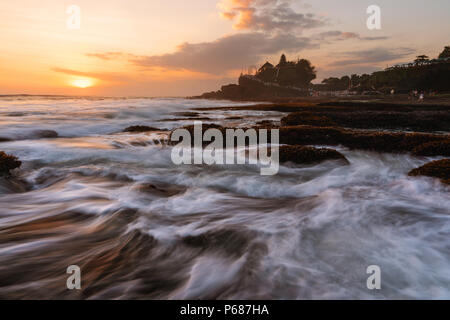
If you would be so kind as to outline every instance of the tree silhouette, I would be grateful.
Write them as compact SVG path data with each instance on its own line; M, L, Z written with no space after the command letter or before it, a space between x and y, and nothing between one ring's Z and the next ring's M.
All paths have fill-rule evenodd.
M283 54L278 65L274 68L271 64L267 62L258 70L256 77L265 82L275 82L283 86L292 86L304 88L311 86L311 81L316 78L316 72L315 67L311 65L310 61L305 59L301 59L296 62L291 61L287 61L286 56Z
M426 55L420 55L418 56L417 56L414 62L417 65L423 65L424 63L429 61L429 57Z
M443 51L439 56L438 58L442 59L446 58L450 58L450 46L446 46Z

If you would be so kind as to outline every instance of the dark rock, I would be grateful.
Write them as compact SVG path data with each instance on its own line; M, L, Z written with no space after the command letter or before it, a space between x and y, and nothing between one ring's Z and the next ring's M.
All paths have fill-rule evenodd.
M227 128L221 126L216 124L202 124L202 138L204 133L204 132L208 130L209 129L216 129L220 130L224 135ZM181 128L179 129L184 129L186 130L190 133L191 137L191 144L194 145L194 125L190 125ZM169 136L169 145L175 145L179 143L178 141L172 141L171 139L173 131L172 131ZM203 145L207 145L211 143L212 142L209 142L203 141ZM225 138L224 141L225 143Z
M243 117L237 116L232 116L225 119L228 120L239 120L243 119Z
M349 164L348 160L342 154L335 150L331 149L321 148L317 148L301 146L281 146L279 149L280 163L288 162L292 162L298 164L308 164L321 162L329 160L339 160L345 163L345 164Z
M173 113L174 115L182 117L196 117L200 115L197 112L193 112L187 111L185 112L177 112Z
M270 120L263 120L255 123L257 124L255 125L268 126L274 126L275 124L275 122Z
M301 125L322 126L327 127L337 125L331 119L325 116L316 115L310 112L296 112L292 113L281 119L281 124L284 126Z
M196 117L194 118L170 118L157 120L160 122L167 122L184 121L205 121L214 120L208 117Z
M431 142L425 143L414 148L413 150L413 154L417 156L450 156L450 139L447 140Z
M10 170L12 170L20 167L22 163L23 162L19 161L17 157L10 155L9 155L2 151L0 151L0 176L7 176L10 174Z
M315 144L326 145L343 145L352 149L369 150L373 151L398 153L411 152L417 147L425 143L449 140L449 135L440 135L420 133L405 133L383 132L377 132L361 130L352 130L335 127L292 126L280 128L280 141L282 144L297 145L311 145Z
M159 131L163 131L163 130L153 127L137 125L138 126L132 126L128 127L122 131L125 132L132 132L137 133L142 132Z
M58 137L58 133L56 131L52 130L37 130L33 132L33 138L38 138L36 139L43 138L56 138Z
M426 164L418 168L411 170L408 175L411 176L426 176L431 177L438 178L444 183L450 185L450 159L444 159L442 160L434 161Z
M196 98L215 99L242 100L263 99L270 99L280 97L288 98L291 97L303 97L308 95L308 90L302 90L289 87L265 83L254 77L249 75L239 77L239 84L230 84L221 87L221 90L214 92L208 92Z

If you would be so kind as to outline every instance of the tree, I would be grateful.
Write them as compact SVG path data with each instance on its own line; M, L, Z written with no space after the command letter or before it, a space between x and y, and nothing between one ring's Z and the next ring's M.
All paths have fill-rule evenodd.
M356 74L352 74L351 77L351 85L352 87L356 87L360 85L361 79L361 77L360 76Z
M310 84L312 80L316 79L316 71L314 66L312 66L311 62L305 59L301 59L295 64L296 78L294 82L294 85L300 87L308 87Z
M450 58L450 46L446 46L443 51L439 56L438 58L442 59L449 58Z
M418 56L417 56L414 62L417 65L423 65L424 63L429 61L429 57L426 55L420 55Z

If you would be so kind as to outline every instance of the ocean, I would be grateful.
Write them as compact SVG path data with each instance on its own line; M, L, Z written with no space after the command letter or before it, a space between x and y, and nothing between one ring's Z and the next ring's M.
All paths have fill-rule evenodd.
M174 98L100 98L33 96L2 96L0 102L0 150L18 157L24 163L11 180L0 179L0 298L16 299L450 299L450 188L431 178L408 177L408 171L440 157L416 157L406 154L392 154L352 150L342 147L332 147L345 155L351 165L344 165L331 161L313 165L281 165L277 175L261 176L259 165L175 165L171 160L171 146L167 145L168 131L137 133L122 133L127 126L145 125L169 130L191 124L192 120L177 121L181 114L200 108L240 105L245 103ZM282 112L207 110L201 113L206 122L245 127L262 120L280 120ZM66 268L75 264L81 268L81 290L68 290ZM377 265L381 271L381 289L369 290L367 267Z

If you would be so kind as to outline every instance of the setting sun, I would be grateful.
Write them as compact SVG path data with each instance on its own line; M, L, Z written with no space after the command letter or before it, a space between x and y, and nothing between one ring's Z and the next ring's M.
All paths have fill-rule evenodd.
M94 83L93 82L91 79L76 79L71 82L72 85L79 88L85 88L93 86Z

